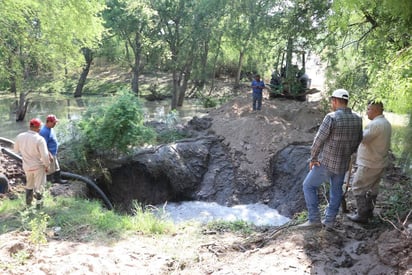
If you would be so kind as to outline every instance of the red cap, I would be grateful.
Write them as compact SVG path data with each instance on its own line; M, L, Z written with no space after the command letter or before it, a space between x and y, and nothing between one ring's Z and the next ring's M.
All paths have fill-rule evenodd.
M57 122L58 120L56 116L52 114L51 114L47 116L46 121L53 122Z
M30 127L40 128L38 127L40 127L42 123L40 119L36 118L34 118L30 120Z

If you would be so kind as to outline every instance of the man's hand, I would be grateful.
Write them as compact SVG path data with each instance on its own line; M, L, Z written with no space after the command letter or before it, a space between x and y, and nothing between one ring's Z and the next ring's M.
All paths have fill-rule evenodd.
M309 165L309 169L312 170L313 167L316 166L320 166L320 162L318 161L310 161Z

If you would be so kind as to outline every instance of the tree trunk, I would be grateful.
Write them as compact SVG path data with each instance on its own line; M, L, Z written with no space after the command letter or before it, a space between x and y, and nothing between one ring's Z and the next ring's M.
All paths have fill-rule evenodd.
M175 110L177 107L178 98L179 88L179 81L178 76L177 69L174 68L173 71L172 75L173 77L173 88L172 93L171 106L171 110Z
M140 68L141 54L141 50L142 44L141 46L140 36L139 32L136 32L135 35L134 44L133 42L132 47L134 54L134 64L132 67L132 84L131 82L132 88L131 86L133 93L137 94L138 96L139 90L139 74Z
M16 115L16 121L23 121L25 117L28 108L29 102L29 100L25 97L32 91L25 92L27 93L21 92L20 95L19 100L17 104Z
M86 63L84 67L77 85L74 95L75 98L81 97L82 95L82 91L88 75L92 61L93 61L93 53L91 49L87 48L83 48L82 50Z
M183 75L183 81L181 86L180 87L178 100L177 105L179 107L183 106L183 104L187 88L189 79L190 79L190 72L186 72L188 73L182 73Z
M237 72L235 82L235 87L239 87L240 78L242 65L243 63L244 54L244 50L242 49L239 53L239 58Z

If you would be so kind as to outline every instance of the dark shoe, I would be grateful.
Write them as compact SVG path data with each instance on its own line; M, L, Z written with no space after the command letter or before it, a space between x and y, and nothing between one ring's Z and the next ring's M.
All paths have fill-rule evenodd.
M43 199L42 201L43 195L40 193L36 192L34 193L34 197L36 200L36 209L38 210L42 208L43 204Z
M369 218L365 216L358 215L358 213L354 214L349 214L347 215L348 219L354 222L361 223L365 224L368 223Z
M368 223L369 218L373 218L373 203L372 199L367 199L365 194L360 196L355 196L356 200L357 208L357 214L347 215L348 219L354 222L360 223L364 223L364 224Z
M31 204L33 200L33 190L31 189L26 189L26 204L27 206L31 206Z
M322 225L320 221L314 221L316 222L308 221L302 224L300 224L296 227L300 228L304 229L305 228L309 228L307 229L314 228L320 228Z
M322 226L327 230L333 229L334 227L335 222L330 222L323 220L322 221Z
M56 183L63 184L67 184L70 183L66 180L63 180L61 177L61 173L60 171L61 170L57 171L53 174L53 181L51 182Z

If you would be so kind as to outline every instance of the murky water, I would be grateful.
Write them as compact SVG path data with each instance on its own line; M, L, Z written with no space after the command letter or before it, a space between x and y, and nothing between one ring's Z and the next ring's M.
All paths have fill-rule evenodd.
M107 97L90 97L59 99L55 99L48 97L42 97L31 99L29 108L26 114L24 122L16 122L16 116L14 112L15 98L0 98L0 136L13 140L20 133L27 130L28 126L28 122L31 118L38 117L44 122L47 115L52 113L56 115L61 122L68 122L79 119L88 107L105 104L111 99ZM147 120L154 120L161 121L166 119L167 115L170 111L170 100L158 101L150 101L141 100L142 107ZM195 115L201 116L206 112L198 100L187 100L184 104L178 111L178 119L183 122L188 120ZM59 126L57 126L56 131L57 132Z

